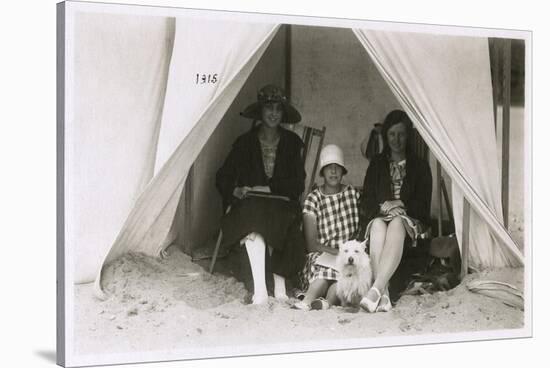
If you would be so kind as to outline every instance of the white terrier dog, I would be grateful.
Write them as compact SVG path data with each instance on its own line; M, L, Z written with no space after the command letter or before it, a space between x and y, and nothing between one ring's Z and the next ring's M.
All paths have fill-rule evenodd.
M338 278L336 288L336 293L343 307L357 307L362 298L366 295L372 284L373 277L369 255L365 252L366 246L366 241L362 243L356 240L350 240L340 245L336 263L338 274Z

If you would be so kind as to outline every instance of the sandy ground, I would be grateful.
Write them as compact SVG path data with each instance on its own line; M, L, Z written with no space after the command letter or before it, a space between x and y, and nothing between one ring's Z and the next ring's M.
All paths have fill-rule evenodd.
M76 354L119 353L190 348L204 346L227 346L252 343L257 344L302 341L313 341L382 336L393 336L519 328L524 324L524 313L520 310L504 305L501 301L470 292L463 284L452 290L431 295L403 296L391 312L371 314L361 311L353 313L338 307L329 310L305 312L291 309L289 303L270 298L269 303L261 306L246 304L250 297L244 284L228 274L234 271L234 261L222 260L217 266L220 272L211 275L176 248L171 247L167 259L155 259L139 254L129 254L107 267L105 275L105 290L112 294L107 301L100 301L94 297L92 284L77 285L75 289L75 350ZM469 275L466 281L474 279L488 279L508 282L523 290L523 269L501 269Z

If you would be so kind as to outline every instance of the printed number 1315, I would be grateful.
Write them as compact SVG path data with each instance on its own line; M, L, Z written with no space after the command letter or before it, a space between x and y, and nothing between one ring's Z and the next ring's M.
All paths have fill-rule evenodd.
M217 83L218 79L218 74L201 74L197 73L195 76L195 80L196 84L213 84Z

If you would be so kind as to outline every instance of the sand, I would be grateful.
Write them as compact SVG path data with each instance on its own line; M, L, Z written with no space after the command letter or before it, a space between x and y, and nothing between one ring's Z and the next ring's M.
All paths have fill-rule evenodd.
M524 323L524 311L503 304L500 300L469 292L464 284L473 279L484 279L508 282L523 290L523 269L500 269L468 275L465 281L453 290L433 294L402 297L391 312L371 314L361 311L353 313L338 306L325 311L302 311L290 309L293 298L286 302L270 298L266 305L257 306L249 304L250 294L244 284L230 275L243 276L242 267L233 261L220 261L218 267L221 272L211 275L200 265L192 263L191 258L172 246L166 259L156 259L140 254L128 254L107 267L105 273L105 289L111 297L103 302L94 297L92 284L75 285L75 350L76 354L122 353L212 346L227 347L243 344L265 344L388 336L417 335L431 333L462 332L522 328Z

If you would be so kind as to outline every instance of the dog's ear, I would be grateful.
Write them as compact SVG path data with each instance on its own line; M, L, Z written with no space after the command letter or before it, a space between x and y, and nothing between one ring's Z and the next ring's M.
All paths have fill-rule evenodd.
M364 250L366 250L367 242L366 238L364 241L360 243L361 248Z

